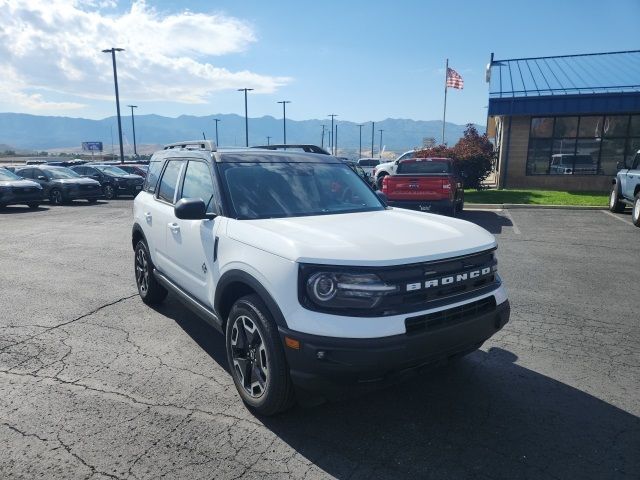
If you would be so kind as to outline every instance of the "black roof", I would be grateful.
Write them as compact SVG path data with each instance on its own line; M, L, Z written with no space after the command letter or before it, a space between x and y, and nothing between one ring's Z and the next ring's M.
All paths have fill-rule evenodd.
M308 153L293 151L269 150L260 150L252 148L241 150L218 150L217 155L220 162L225 163L334 163L339 164L343 162L335 157L325 154Z

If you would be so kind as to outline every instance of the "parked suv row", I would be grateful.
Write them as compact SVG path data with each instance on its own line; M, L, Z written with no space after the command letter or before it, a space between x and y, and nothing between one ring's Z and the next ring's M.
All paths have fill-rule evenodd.
M613 184L610 196L609 207L612 212L620 213L624 211L627 205L632 207L632 220L635 225L640 227L640 149L630 163L622 163L618 165L618 172L612 182Z
M33 181L40 185L43 191L44 197L49 199L52 204L61 204L70 200L85 199L92 203L102 196L100 185L97 181L87 178L82 177L71 169L64 167L42 166L27 166L19 168L15 168L15 174L23 178Z
M100 185L105 198L109 200L124 195L130 195L134 196L142 190L142 186L144 182L144 178L140 175L130 173L118 166L112 165L83 165L70 168L78 174L92 179L97 181Z

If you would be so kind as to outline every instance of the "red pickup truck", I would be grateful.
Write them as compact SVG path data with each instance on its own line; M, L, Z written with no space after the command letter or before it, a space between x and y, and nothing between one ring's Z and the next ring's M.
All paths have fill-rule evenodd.
M464 193L461 180L456 171L453 161L448 158L415 158L401 161L398 166L395 174L384 177L382 185L382 192L386 196L389 205L403 208L418 209L422 211L439 211L453 216L464 208Z

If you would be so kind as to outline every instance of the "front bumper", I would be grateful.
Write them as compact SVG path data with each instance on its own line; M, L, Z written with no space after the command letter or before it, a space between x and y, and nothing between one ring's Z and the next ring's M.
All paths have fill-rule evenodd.
M142 184L138 185L127 185L119 184L117 185L116 186L118 195L129 195L136 196L142 189Z
M35 203L42 202L44 199L43 190L37 190L39 191L22 194L8 194L0 197L0 204L9 205L17 205Z
M86 188L79 188L73 189L63 190L63 194L66 198L70 200L87 199L93 199L103 197L103 193L99 185L94 187L85 189Z
M510 320L510 306L507 300L499 304L484 309L479 314L456 318L448 322L438 322L434 327L416 332L377 338L334 338L300 333L280 327L279 330L290 369L291 378L295 386L304 390L329 392L351 385L374 387L394 383L413 373L419 372L421 368L453 358L474 350L498 331ZM284 336L300 341L300 348L296 350L286 346Z
M456 202L457 201L449 199L445 199L441 200L426 200L422 201L416 200L388 200L388 206L429 212L434 211L446 211L452 209Z

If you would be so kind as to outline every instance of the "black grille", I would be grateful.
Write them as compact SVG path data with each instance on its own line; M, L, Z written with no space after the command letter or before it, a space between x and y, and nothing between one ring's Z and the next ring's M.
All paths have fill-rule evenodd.
M489 297L473 302L456 307L428 314L406 318L405 325L407 334L413 334L426 331L430 331L464 322L493 311L497 308L494 295Z

